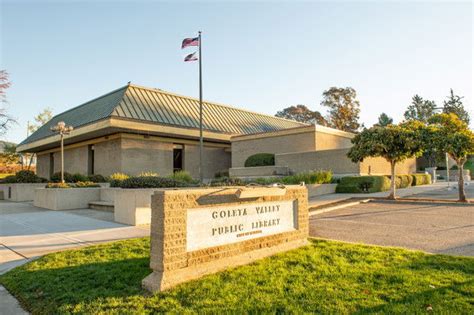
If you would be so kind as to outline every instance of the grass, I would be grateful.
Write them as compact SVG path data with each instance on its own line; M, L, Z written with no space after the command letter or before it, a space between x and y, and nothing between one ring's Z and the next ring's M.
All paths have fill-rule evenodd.
M14 174L4 173L0 173L0 179L2 179L6 177L12 175L16 175Z
M181 285L167 292L151 295L141 290L141 280L150 273L149 264L149 238L141 238L51 254L13 270L0 277L0 281L32 314L75 313L141 313L171 312L180 314L193 313L343 313L395 313L424 314L430 306L436 314L472 314L474 310L474 259L470 258L428 254L400 249L350 244L332 241L312 240L308 246L278 255Z

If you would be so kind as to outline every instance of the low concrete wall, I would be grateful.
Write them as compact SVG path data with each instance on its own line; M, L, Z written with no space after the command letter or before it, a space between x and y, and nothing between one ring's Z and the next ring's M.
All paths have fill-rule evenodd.
M113 203L115 199L115 193L117 190L121 190L121 188L113 187L112 188L108 187L102 187L104 188L100 188L100 201L112 202Z
M284 166L261 166L257 167L238 167L229 169L229 175L232 177L261 177L265 176L284 175L288 175L289 171L288 167Z
M308 190L308 198L309 198L322 195L335 193L337 184L308 184L310 185L306 185L306 186Z
M99 200L100 194L100 188L41 188L35 190L34 206L54 210L84 209L89 208L89 202Z
M151 197L155 191L160 190L156 188L149 189L120 189L115 191L114 210L114 220L117 222L130 225L135 225L150 224L151 220Z
M46 185L46 183L20 183L16 184L0 184L0 190L3 191L3 199L18 202L33 201L35 196L35 189L40 188L44 188Z
M449 170L449 180L452 181L458 181L459 177L459 170ZM447 175L447 171L445 170L436 170L436 173L439 179L439 176L443 177L443 179L446 179ZM465 181L470 181L471 179L471 177L470 170L463 170L464 178Z

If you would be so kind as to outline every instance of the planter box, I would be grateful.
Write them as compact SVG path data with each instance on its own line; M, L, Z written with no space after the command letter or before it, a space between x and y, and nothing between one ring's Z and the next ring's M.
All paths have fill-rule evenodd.
M52 210L85 209L89 207L89 202L99 200L101 188L97 187L92 188L46 188L36 189L35 192L34 204L35 206Z
M119 189L115 191L114 210L114 220L117 222L130 225L135 225L150 224L151 220L151 197L155 191L160 190L159 188L152 188L148 189Z
M310 185L306 185L306 186L308 190L308 198L309 198L322 195L335 193L337 184L308 184Z
M101 186L100 191L100 201L104 201L113 203L115 199L115 193L117 190L121 190L122 189L118 187L110 188L102 188Z
M229 175L232 177L255 177L276 176L284 176L289 175L289 171L288 167L284 166L262 166L258 167L245 167L229 168Z
M0 189L3 193L3 199L18 202L33 201L35 197L35 189L40 188L44 188L46 185L46 183L18 183L16 184L1 184Z

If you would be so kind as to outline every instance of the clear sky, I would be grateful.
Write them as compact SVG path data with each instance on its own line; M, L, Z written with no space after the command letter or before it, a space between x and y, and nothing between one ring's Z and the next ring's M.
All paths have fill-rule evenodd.
M179 46L183 38L195 36L198 30L203 30L203 74L205 99L269 114L291 105L304 104L315 110L325 111L319 105L323 91L332 86L350 86L356 89L361 105L361 121L368 125L375 123L379 113L385 112L399 121L414 94L436 101L440 106L452 87L457 94L465 96L464 101L473 119L473 2L387 2L294 2L176 2L140 1L9 1L1 0L1 69L6 69L11 75L12 86L7 92L10 114L17 118L19 124L6 134L6 139L18 142L26 137L26 122L48 105L56 114L120 87L131 81L136 84L158 88L189 96L198 97L198 63L184 63L181 58L193 48L182 51Z

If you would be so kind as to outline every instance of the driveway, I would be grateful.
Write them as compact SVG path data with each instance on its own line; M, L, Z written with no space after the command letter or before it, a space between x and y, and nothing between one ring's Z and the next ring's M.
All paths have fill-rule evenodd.
M21 203L0 201L0 275L13 267L24 263L31 259L48 253L77 247L123 239L141 237L149 235L149 226L137 227L120 224L113 222L113 214L105 212L87 209L67 211L51 211L35 207L30 203Z
M410 203L395 203L380 201L374 201L316 215L310 217L310 236L351 242L380 245L404 247L410 249L422 250L427 252L469 256L474 256L474 205L437 204L416 202Z

